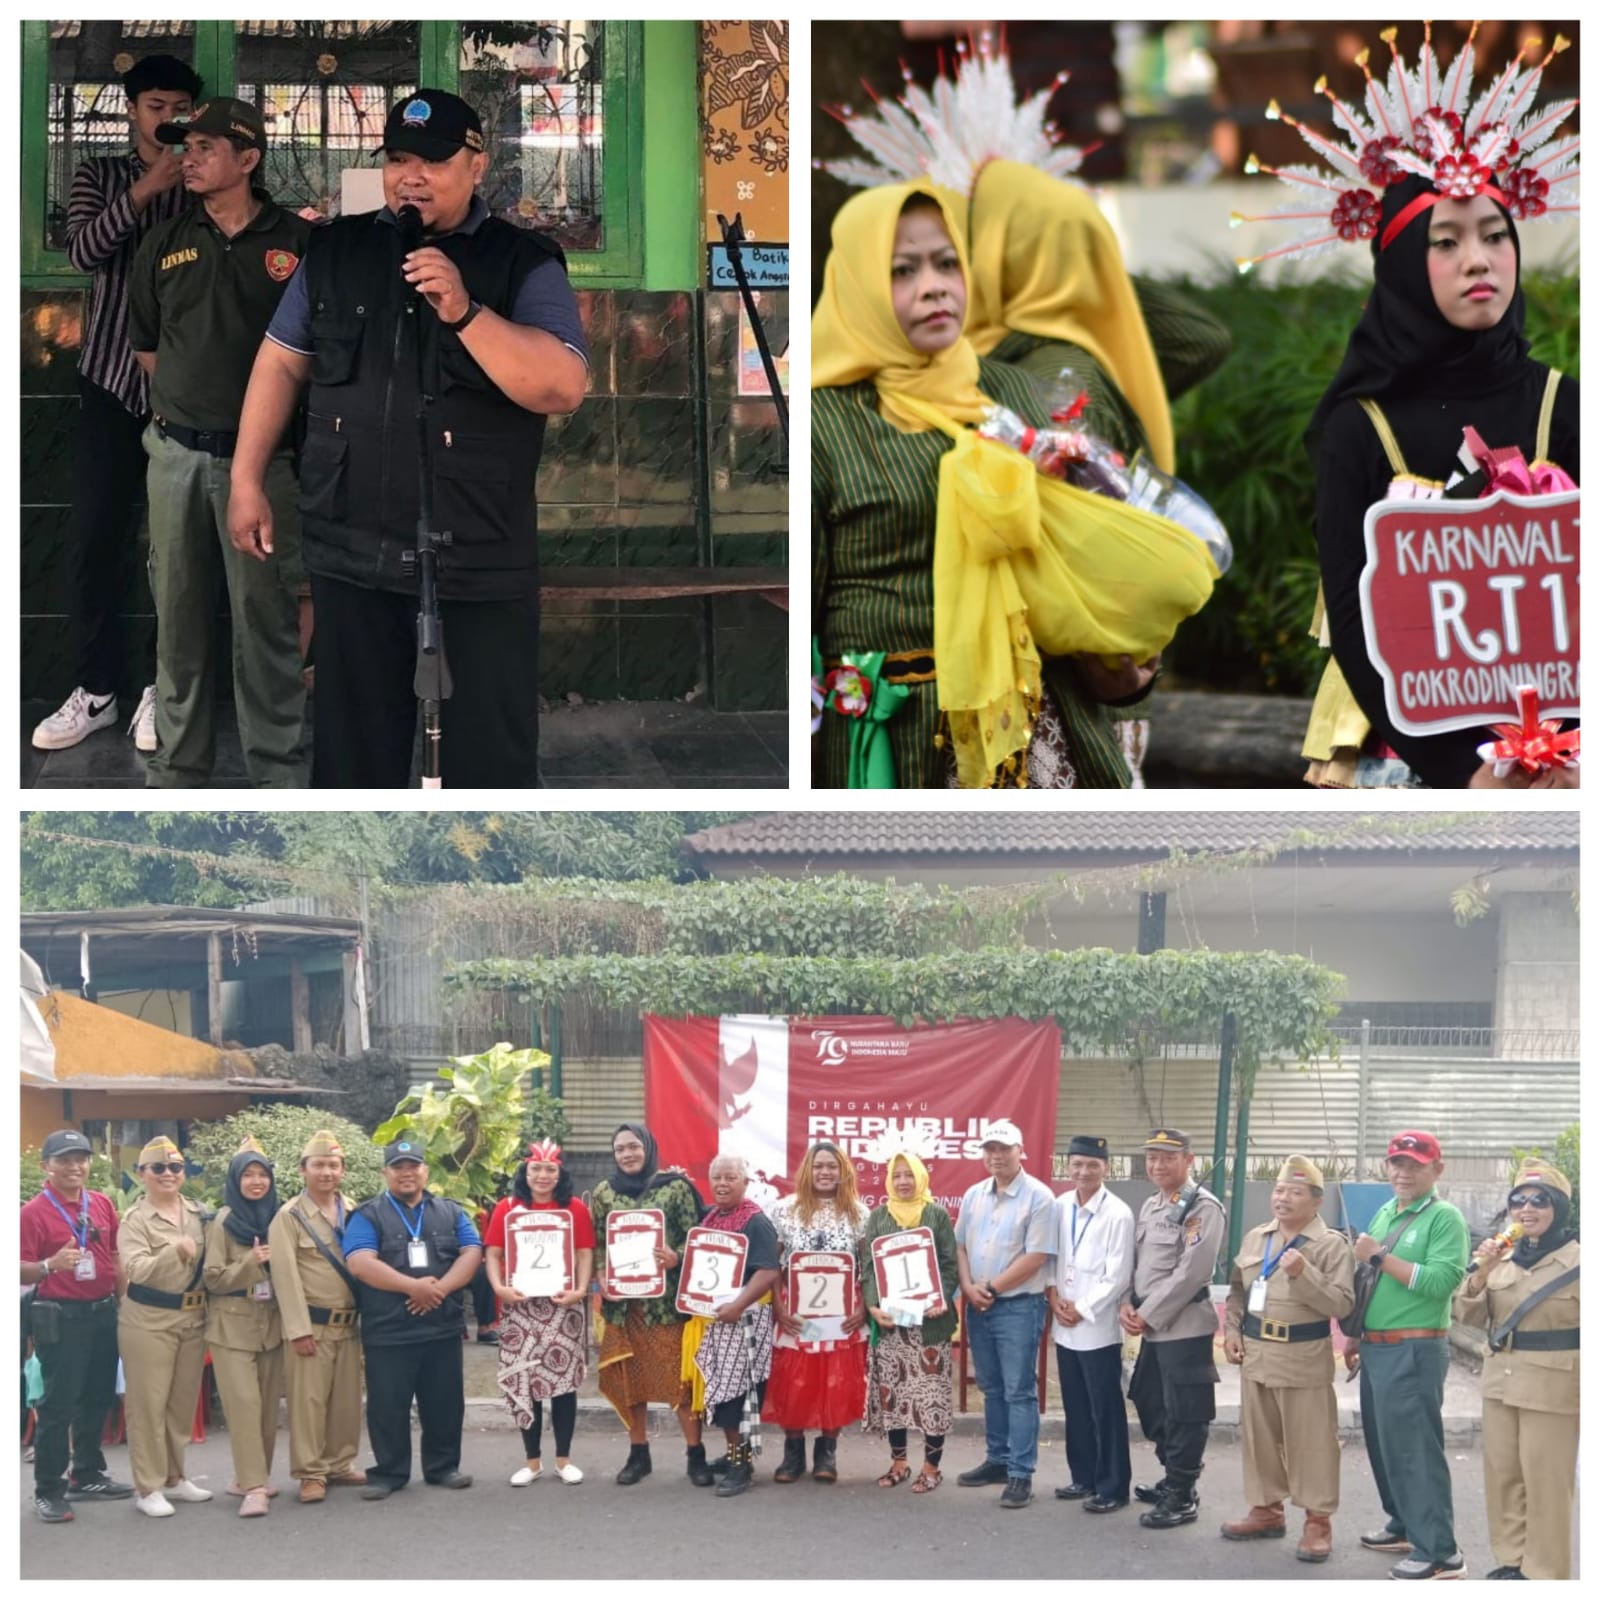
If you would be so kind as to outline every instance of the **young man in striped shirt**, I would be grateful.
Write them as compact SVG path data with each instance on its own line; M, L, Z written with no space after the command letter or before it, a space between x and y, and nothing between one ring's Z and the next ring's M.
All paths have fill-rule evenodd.
M70 186L67 220L67 255L75 270L92 275L77 381L81 398L70 529L71 613L75 636L76 686L61 707L36 725L31 741L37 749L65 749L118 720L117 687L124 666L121 610L127 598L120 588L145 495L145 457L141 439L149 414L148 382L127 341L128 285L133 259L145 234L190 205L177 156L154 138L159 125L188 115L203 86L189 65L169 55L152 55L136 62L122 78L135 145L127 154L92 157L79 164ZM156 749L153 687L144 690L130 729L143 752Z

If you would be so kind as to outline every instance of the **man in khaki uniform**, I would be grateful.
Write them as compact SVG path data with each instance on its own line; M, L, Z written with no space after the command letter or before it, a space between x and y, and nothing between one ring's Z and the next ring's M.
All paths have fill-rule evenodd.
M1251 1507L1245 1518L1223 1524L1222 1537L1233 1540L1282 1538L1286 1530L1284 1497L1305 1511L1305 1527L1295 1555L1305 1562L1324 1562L1331 1553L1331 1518L1340 1500L1340 1454L1330 1319L1348 1314L1354 1303L1354 1256L1348 1240L1319 1217L1324 1175L1312 1161L1296 1154L1282 1164L1272 1195L1273 1220L1248 1231L1233 1265L1226 1314L1225 1351L1230 1363L1242 1365L1241 1404L1244 1485Z
M201 1503L214 1496L186 1478L184 1460L192 1432L204 1364L207 1297L202 1287L205 1223L201 1207L180 1193L186 1172L185 1160L173 1141L158 1135L140 1151L136 1171L147 1192L122 1219L118 1234L119 1266L126 1284L118 1315L118 1336L125 1377L125 1414L136 1510L154 1518L174 1515L173 1501Z
M342 1266L342 1238L349 1209L340 1190L344 1172L343 1150L332 1134L321 1130L306 1143L300 1163L306 1186L300 1195L280 1209L269 1228L273 1283L287 1347L285 1375L288 1399L291 1473L300 1483L299 1499L307 1505L324 1501L328 1485L362 1485L366 1475L353 1466L360 1440L362 1374L354 1289Z
M1158 1190L1139 1211L1135 1228L1133 1283L1119 1314L1124 1333L1141 1337L1141 1348L1129 1386L1144 1434L1154 1445L1164 1471L1159 1484L1135 1486L1135 1496L1152 1507L1140 1516L1140 1526L1164 1530L1195 1521L1198 1515L1197 1484L1215 1404L1216 1369L1213 1350L1217 1325L1209 1288L1226 1230L1226 1213L1217 1197L1193 1182L1193 1146L1187 1133L1170 1128L1152 1130L1144 1146L1147 1176Z
M1523 1227L1522 1236L1513 1243L1500 1236L1486 1240L1476 1252L1472 1269L1455 1298L1456 1316L1489 1332L1492 1341L1482 1368L1483 1464L1491 1547L1496 1563L1488 1578L1565 1580L1571 1577L1572 1519L1579 1431L1580 1283L1569 1275L1579 1268L1580 1245L1571 1225L1571 1185L1563 1172L1539 1158L1528 1158L1517 1174L1508 1203L1507 1218ZM1540 1293L1539 1303L1518 1311Z

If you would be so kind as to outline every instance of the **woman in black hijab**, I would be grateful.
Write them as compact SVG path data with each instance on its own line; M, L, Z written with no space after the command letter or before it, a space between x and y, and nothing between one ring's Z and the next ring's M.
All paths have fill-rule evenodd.
M284 1386L282 1323L272 1287L268 1230L280 1204L270 1161L254 1139L247 1139L230 1162L225 1183L225 1204L208 1226L203 1281L209 1296L207 1335L217 1387L227 1419L235 1479L228 1493L241 1498L240 1517L264 1517L276 1492L269 1479L276 1442L279 1402Z
M1506 1214L1523 1232L1510 1249L1503 1234L1484 1241L1454 1302L1457 1316L1490 1335L1482 1373L1483 1470L1494 1568L1486 1574L1490 1579L1564 1579L1571 1576L1572 1512L1579 1429L1579 1243L1571 1222L1571 1183L1560 1170L1539 1158L1529 1158L1517 1173Z
M625 1486L638 1483L652 1471L647 1422L649 1402L665 1403L675 1408L686 1443L688 1476L698 1486L711 1486L715 1481L706 1459L691 1382L683 1380L682 1336L685 1320L675 1309L679 1270L688 1230L698 1224L706 1204L691 1181L680 1171L661 1171L656 1140L642 1123L623 1123L612 1136L614 1172L595 1187L590 1201L596 1236L595 1275L602 1288L601 1309L605 1327L599 1354L599 1388L629 1429L630 1453L615 1481ZM664 1221L664 1244L654 1252L655 1264L665 1273L665 1287L659 1295L615 1297L606 1270L607 1220L613 1213L658 1210Z
M1429 787L1525 787L1529 781L1520 772L1500 781L1475 753L1488 732L1468 729L1422 737L1399 733L1387 718L1381 677L1369 659L1360 614L1359 581L1366 559L1364 516L1400 476L1436 496L1457 472L1464 427L1471 425L1491 448L1518 446L1529 463L1542 455L1577 481L1579 462L1579 385L1564 375L1556 382L1547 434L1540 424L1552 371L1528 356L1519 238L1509 212L1488 194L1465 200L1440 199L1429 180L1413 175L1385 189L1374 249L1376 282L1338 373L1316 409L1305 439L1317 472L1316 528L1328 633L1336 665L1371 729L1360 752L1343 746L1352 732L1349 717L1339 717L1334 664L1325 680L1306 753L1314 759L1308 782L1361 787L1376 764L1397 756ZM1395 437L1403 468L1392 462L1372 420L1358 402L1376 400ZM1467 495L1484 492L1468 479Z

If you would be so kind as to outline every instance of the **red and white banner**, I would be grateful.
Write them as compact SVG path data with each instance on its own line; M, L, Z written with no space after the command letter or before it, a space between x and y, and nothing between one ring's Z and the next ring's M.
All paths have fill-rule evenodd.
M1541 715L1556 718L1579 716L1579 493L1527 496L1501 491L1481 500L1386 500L1369 507L1364 524L1368 559L1360 581L1361 610L1370 659L1383 678L1386 710L1399 731L1422 735L1518 719L1520 688L1534 688Z
M672 1019L644 1017L645 1111L664 1163L682 1165L708 1195L707 1168L718 1149L744 1155L756 1174L749 1194L760 1203L793 1191L791 1178L811 1142L828 1139L852 1157L863 1199L876 1206L884 1197L884 1169L868 1158L885 1134L914 1129L934 1147L929 1167L933 1196L954 1212L965 1190L984 1177L980 1132L986 1121L1008 1117L1024 1132L1026 1167L1048 1183L1054 1141L1061 1041L1055 1023L1009 1019L901 1026L886 1018L794 1018L759 1016Z

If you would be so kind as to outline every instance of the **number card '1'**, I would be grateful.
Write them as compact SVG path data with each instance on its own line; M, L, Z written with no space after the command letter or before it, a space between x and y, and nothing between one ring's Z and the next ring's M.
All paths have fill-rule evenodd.
M563 1209L547 1211L512 1209L505 1218L506 1256L506 1276L511 1287L527 1297L546 1298L572 1291L575 1286L574 1255L571 1214Z
M688 1315L712 1318L720 1307L736 1296L742 1288L749 1241L743 1234L697 1226L688 1232L675 1308Z
M880 1298L922 1303L927 1317L940 1315L948 1310L939 1273L934 1235L928 1227L918 1227L875 1239L871 1249L876 1282Z
M602 1285L603 1295L609 1299L652 1298L663 1294L666 1286L666 1269L657 1262L655 1252L665 1247L666 1238L664 1213L660 1209L647 1208L634 1210L613 1210L606 1216L605 1267Z

